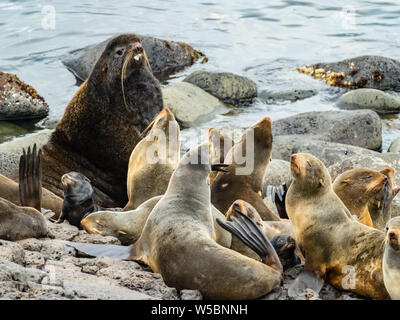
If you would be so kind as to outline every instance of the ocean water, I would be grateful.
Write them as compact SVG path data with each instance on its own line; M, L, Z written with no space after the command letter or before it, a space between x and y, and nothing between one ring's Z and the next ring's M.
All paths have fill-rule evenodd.
M248 108L233 108L227 115L216 116L213 120L198 127L182 131L184 137L194 137L208 127L244 128L265 116L270 116L273 120L303 112L335 109L335 101L344 91L324 84L294 71L295 66L319 62L329 62L366 54L381 55L400 60L400 2L355 0L343 1L290 0L252 1L237 0L167 1L160 0L146 1L73 0L67 1L0 0L0 71L17 74L22 80L32 85L46 100L50 106L49 120L56 120L61 117L66 106L77 89L74 76L60 63L69 51L101 41L114 34L125 32L131 32L170 40L183 41L204 52L210 60L206 65L197 64L176 75L170 81L180 81L188 74L197 69L232 72L248 77L256 82L260 91L266 89L276 91L296 88L315 89L319 92L315 97L291 103L287 102L267 103L257 100ZM392 140L400 135L400 121L397 115L384 118L384 151ZM12 134L3 140L25 135L42 129L43 120L36 123L17 122L24 129L17 134Z

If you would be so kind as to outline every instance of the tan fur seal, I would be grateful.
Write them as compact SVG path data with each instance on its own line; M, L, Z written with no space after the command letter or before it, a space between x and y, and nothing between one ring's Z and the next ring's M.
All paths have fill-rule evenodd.
M306 260L303 272L289 289L289 296L295 296L307 287L319 292L325 280L336 287L376 299L388 299L389 295L384 285L382 266L382 261L384 250L384 233L379 230L365 226L354 219L349 211L333 190L330 176L325 166L320 160L309 154L293 154L290 159L290 167L293 179L286 198L286 207L289 217L293 224L296 241Z
M400 217L395 217L388 222L385 229L386 233L386 239L385 250L383 258L383 267L384 281L386 288L390 295L392 300L400 300Z
M133 34L122 34L109 41L104 51L96 63L89 77L81 86L68 105L49 141L43 148L43 162L44 186L51 191L61 197L62 191L60 181L62 174L73 171L80 172L92 181L95 192L95 199L98 204L104 207L123 207L127 202L126 181L129 158L132 151L140 139L140 134L163 108L161 89L158 80L153 76L144 51L138 36Z
M217 163L224 163L225 158L228 152L233 145L233 141L231 137L220 129L210 128L208 132L208 141L210 142L211 162L212 164ZM212 171L210 174L210 184L212 184L218 172Z
M272 147L272 131L270 118L265 117L252 126L248 128L242 138L229 150L224 162L229 165L225 170L229 172L225 172L218 173L211 185L211 192L212 202L215 207L222 212L227 212L232 203L237 199L241 199L251 204L261 216L263 220L269 221L280 220L265 204L260 195L263 179L267 166L271 159ZM242 164L237 161L242 158L254 161L253 168L250 173L243 170L247 163ZM254 142L254 150L248 149L249 155L246 154L246 145L251 146L252 139ZM253 135L254 139L250 138L249 142L246 141L248 136ZM242 169L242 172L237 171Z
M359 222L368 226L383 230L386 224L391 217L391 203L394 197L398 192L399 189L394 186L394 170L391 168L386 168L380 171L377 171L365 168L359 168L346 171L337 177L332 185L335 192L353 215L357 216Z
M180 153L179 130L179 126L173 114L168 108L164 108L152 122L149 126L150 130L147 136L142 139L135 147L130 157L128 170L127 181L128 202L123 210L128 211L134 209L147 200L156 196L165 194L171 175L179 161Z
M22 206L18 206L0 197L0 239L15 241L30 238L38 238L47 235L47 224L45 216L40 212L41 208L41 197L42 193L41 178L41 149L37 152L35 144L32 151L29 146L27 154L24 149L20 159L19 174L19 188L20 202Z
M100 211L92 213L80 222L87 233L92 234L100 234L104 236L113 236L119 239L123 245L128 245L132 244L138 240L141 234L148 217L151 211L161 198L163 196L156 196L144 202L137 208L133 210L123 212L111 211ZM232 235L223 229L215 222L217 218L222 219L226 217L213 206L212 207L212 213L214 221L213 239L222 246L230 248Z
M167 285L179 289L198 289L207 299L254 299L266 294L279 285L281 280L281 273L269 266L249 258L216 243L213 239L213 219L211 211L210 190L208 183L211 167L209 163L209 145L206 143L191 150L183 156L177 168L172 175L167 191L154 208L147 220L143 231L139 239L133 246L129 259L141 261L149 265L154 272L160 273Z

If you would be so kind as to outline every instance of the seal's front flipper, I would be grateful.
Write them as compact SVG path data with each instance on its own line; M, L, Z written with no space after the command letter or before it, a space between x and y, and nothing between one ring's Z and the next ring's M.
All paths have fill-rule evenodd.
M34 144L33 151L29 146L27 153L23 148L23 153L20 158L19 169L19 185L20 201L22 206L32 207L36 209L41 213L42 185L42 170L41 157L42 159L41 149L37 152L36 144Z
M291 183L291 180L288 184L284 183L280 186L278 187L269 185L266 190L266 196L270 196L272 200L275 204L280 218L285 219L289 219L286 209L285 203L286 195Z
M249 247L259 255L263 260L266 264L272 267L281 273L283 272L283 268L278 256L269 239L265 236L263 232L255 222L251 219L245 215L239 210L235 209L236 216L232 216L232 221L223 221L217 218L218 224L223 228L239 238L243 243Z
M288 290L288 295L290 298L294 298L300 295L304 290L308 288L313 290L317 293L319 293L323 286L324 282L324 280L315 272L306 269L306 266L305 268L301 273L290 286Z
M67 246L68 245L85 254L93 257L104 256L115 259L122 259L120 260L126 259L129 255L131 248L130 246L126 246L106 244L95 244L85 243L71 242L67 242Z

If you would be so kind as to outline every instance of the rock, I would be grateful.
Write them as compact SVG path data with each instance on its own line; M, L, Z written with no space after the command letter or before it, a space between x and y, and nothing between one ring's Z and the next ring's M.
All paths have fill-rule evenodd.
M211 119L217 114L225 113L230 110L221 102L216 98L198 87L186 82L172 84L162 90L164 106L169 108L174 114L177 120L184 126L189 127L197 123L207 121Z
M368 110L358 110L356 111L338 111L310 112L302 113L289 117L273 121L272 126L273 136L290 135L301 135L312 139L352 145L373 150L379 150L382 145L382 126L380 118L374 111Z
M0 259L5 259L14 263L22 265L25 261L25 253L23 247L17 243L9 241L4 240L0 240Z
M185 43L158 39L153 37L145 36L139 36L148 58L153 73L155 77L162 81L166 79L172 74L177 72L191 65L201 57L206 56L201 52L194 49L189 45ZM78 80L83 81L87 78L96 62L104 50L111 37L103 42L70 52L68 57L61 62L73 73ZM204 57L203 62L208 59Z
M37 147L40 148L48 142L52 133L55 130L45 130L38 133L34 134L18 139L8 142L0 144L0 151L14 153L20 155L22 154L22 150L23 148L27 149L30 145L32 147L36 143Z
M68 221L64 221L64 222L60 224L56 224L49 221L47 221L48 229L48 237L50 238L63 240L68 241L72 241L75 237L79 235L79 230L78 228L74 226L69 224Z
M297 68L299 72L309 75L317 79L321 79L330 85L353 89L362 88L371 88L381 90L387 90L400 91L400 62L396 60L380 56L368 56L366 55L331 63L318 63L313 65L309 65Z
M364 155L367 157L373 157L381 154L380 153L366 149L354 146L312 139L306 136L298 136L293 135L289 136L280 136L274 137L274 142L272 154L272 157L276 159L289 160L291 154L296 153L310 153L318 158L327 166L329 166L346 159L354 155Z
M37 93L35 89L23 82L15 75L0 72L0 120L11 120L43 118L46 117L49 111L49 107L43 98Z
M80 230L78 235L73 238L72 241L75 242L87 243L102 244L108 244L121 245L120 241L116 238L112 236L104 236L97 234L89 234L82 230Z
M320 300L319 295L318 293L313 290L309 288L306 288L305 290L298 294L298 296L294 297L294 300Z
M290 163L287 161L279 159L272 159L268 165L264 178L263 187L263 191L268 185L279 186L284 182L289 180L290 178Z
M183 81L197 86L226 103L234 105L249 104L257 95L257 86L253 81L245 77L225 72L221 73L202 71L198 70L186 77Z
M182 300L203 300L202 294L197 290L191 290L185 289L180 291L181 299Z
M357 89L346 93L340 97L337 103L337 107L344 109L371 109L377 112L382 114L389 113L396 113L400 112L400 100L380 90L363 88L361 89Z
M280 91L275 91L265 90L261 91L258 95L258 98L264 101L268 102L269 100L276 101L288 101L293 102L309 98L318 94L317 90L311 89L292 89L294 90Z
M400 137L399 137L395 139L391 144L388 150L388 152L394 152L399 153L400 151Z
M19 167L19 163L20 157L16 154L0 151L0 174L4 175L5 176L9 176L16 171Z
M367 154L358 154L347 157L335 163L328 167L328 171L331 173L332 181L340 174L347 170L355 168L363 168L361 167L369 168L375 170L381 170L388 167L392 167L395 171L395 183L400 185L400 154L396 153L377 153L372 156ZM392 200L392 217L398 216L400 213L400 196L398 195Z
M1 144L14 138L15 137L22 136L28 133L26 129L11 122L5 121L0 121L0 142Z

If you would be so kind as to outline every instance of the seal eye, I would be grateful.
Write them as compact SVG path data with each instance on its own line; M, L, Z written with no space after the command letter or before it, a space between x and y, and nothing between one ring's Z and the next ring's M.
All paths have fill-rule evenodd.
M364 177L363 180L365 182L369 182L371 180L372 176L366 176L368 177Z
M309 161L307 161L307 166L310 170L312 167Z
M122 49L118 49L116 52L116 55L121 56L123 55L124 51L124 49L120 48Z

